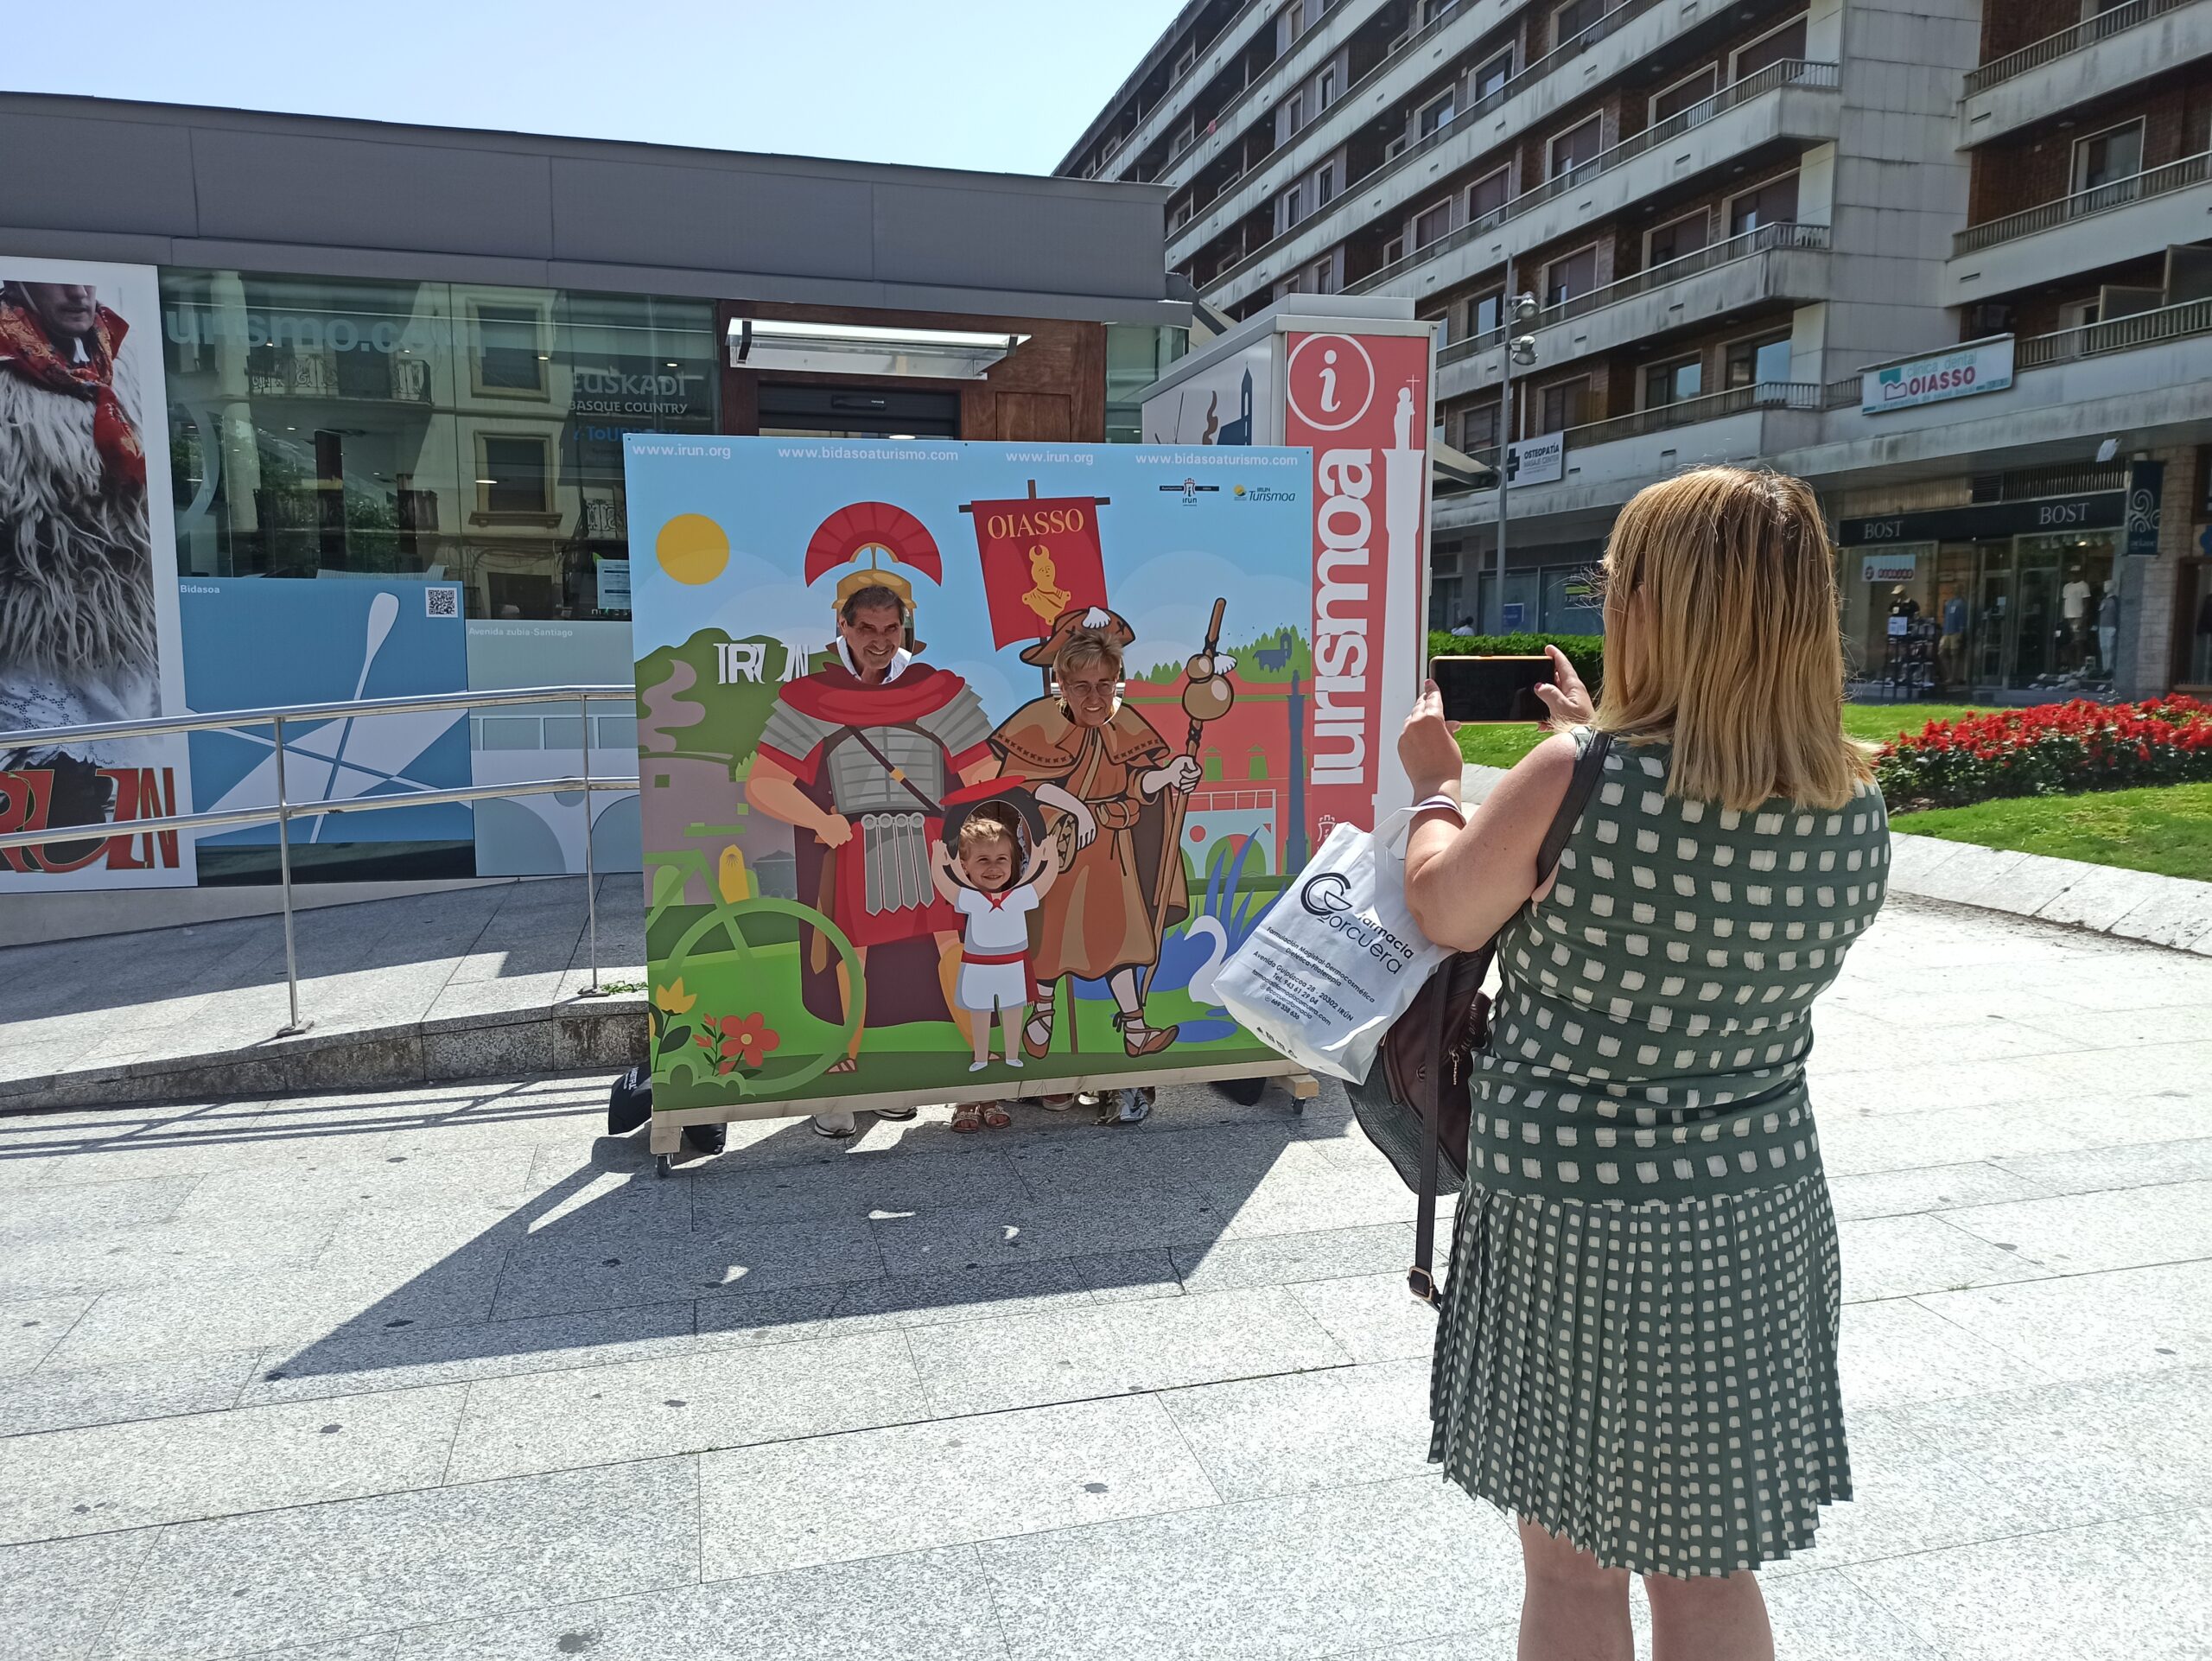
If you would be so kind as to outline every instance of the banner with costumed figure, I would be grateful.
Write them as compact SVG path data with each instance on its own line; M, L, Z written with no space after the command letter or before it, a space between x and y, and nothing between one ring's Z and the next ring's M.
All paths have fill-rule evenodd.
M1212 999L1211 977L1304 860L1313 572L1306 451L632 437L626 453L657 1108L738 1117L798 1115L824 1101L937 1101L1281 1069Z
M181 713L184 701L157 277L153 268L0 257L0 733L139 721ZM0 892L189 885L194 881L194 847L176 832L128 835L127 822L189 813L192 805L186 741L181 736L0 746L0 831L98 826L83 840L0 850Z

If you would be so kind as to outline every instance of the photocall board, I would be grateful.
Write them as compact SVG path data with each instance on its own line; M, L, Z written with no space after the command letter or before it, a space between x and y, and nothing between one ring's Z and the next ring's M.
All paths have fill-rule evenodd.
M1338 775L1356 748L1371 762L1382 713L1333 699L1332 770L1313 750L1317 544L1313 456L1306 449L682 438L636 435L626 451L656 1110L696 1117L787 1117L822 1106L979 1098L1286 1069L1213 1000L1212 978L1311 853L1319 790L1337 816L1371 817L1376 786ZM1354 636L1395 576L1382 539L1390 500L1385 468L1374 458L1332 474L1336 508L1330 627ZM1058 687L1052 665L1079 637L1119 647L1121 685ZM968 865L957 833L979 811L1007 825L1012 870ZM1370 576L1354 580L1351 526L1373 523ZM1341 646L1338 678L1360 667Z

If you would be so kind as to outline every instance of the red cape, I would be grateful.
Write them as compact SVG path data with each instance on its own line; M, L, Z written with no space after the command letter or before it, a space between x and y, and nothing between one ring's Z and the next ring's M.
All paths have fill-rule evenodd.
M947 706L966 686L961 676L914 660L894 682L866 684L841 664L833 664L785 684L778 696L802 715L842 726L866 728L915 722Z

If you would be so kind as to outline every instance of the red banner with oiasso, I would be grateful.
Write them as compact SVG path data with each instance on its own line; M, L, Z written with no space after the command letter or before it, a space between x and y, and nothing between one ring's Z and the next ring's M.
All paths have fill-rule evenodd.
M1395 751L1395 733L1419 681L1420 590L1425 565L1430 376L1427 335L1289 334L1286 347L1284 442L1313 449L1314 684L1306 719L1309 828L1316 844L1338 822L1373 827L1378 795L1393 800L1404 788Z
M969 506L977 539L995 647L1051 635L1054 621L1070 608L1107 605L1096 500L1087 497L978 501Z

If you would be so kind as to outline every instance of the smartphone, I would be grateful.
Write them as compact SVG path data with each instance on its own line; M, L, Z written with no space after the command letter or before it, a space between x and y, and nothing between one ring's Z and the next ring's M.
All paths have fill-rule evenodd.
M1429 673L1440 690L1446 719L1456 722L1542 722L1550 713L1534 691L1537 685L1551 683L1554 675L1548 656L1439 656L1430 659Z

